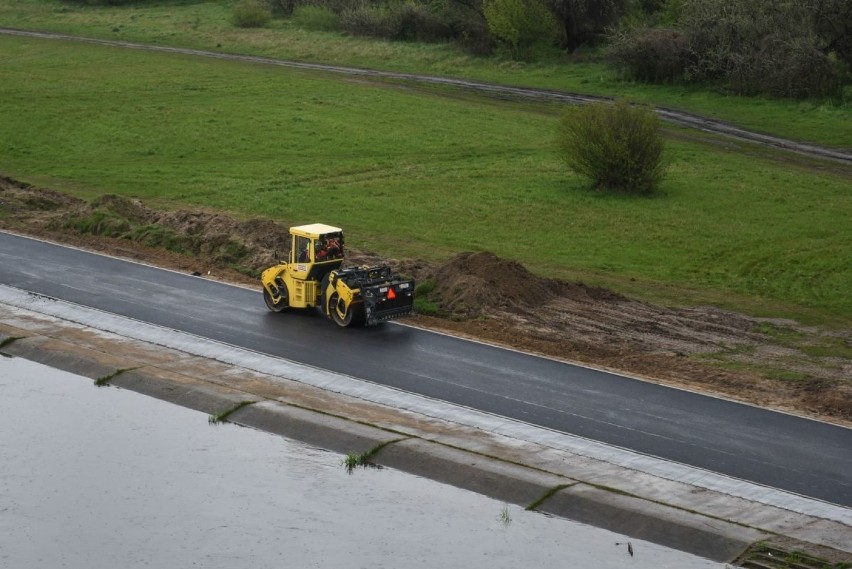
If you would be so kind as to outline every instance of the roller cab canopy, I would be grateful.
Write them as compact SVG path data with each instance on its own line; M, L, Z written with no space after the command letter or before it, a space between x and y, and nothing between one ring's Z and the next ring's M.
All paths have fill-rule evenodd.
M312 239L317 239L324 235L335 233L342 233L342 229L340 228L320 223L303 225L291 227L289 230L291 234L306 237Z

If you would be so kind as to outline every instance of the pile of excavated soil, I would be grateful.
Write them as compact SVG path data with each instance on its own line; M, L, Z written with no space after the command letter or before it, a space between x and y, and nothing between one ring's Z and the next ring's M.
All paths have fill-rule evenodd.
M522 314L534 313L549 302L559 298L570 298L579 301L593 301L608 302L624 298L606 289L589 287L581 283L570 283L563 281L538 277L517 262L501 258L489 252L467 253L458 254L436 270L432 278L435 284L432 294L446 312L455 317L469 318L506 311Z
M828 330L804 327L790 321L760 319L712 307L671 308L637 301L605 289L535 276L521 264L486 252L459 254L438 267L413 259L387 259L349 247L346 260L349 265L389 264L398 271L432 287L430 292L422 293L442 317L415 315L410 323L562 359L635 375L649 380L719 394L747 402L852 424L852 359L816 356L818 346L852 346L852 330ZM139 201L116 196L104 196L91 203L0 177L0 227L199 275L259 287L259 272L288 254L287 225L266 219L239 220L220 213L200 210L162 211L151 208ZM767 334L767 328L791 334ZM781 342L778 338L798 338L797 342Z

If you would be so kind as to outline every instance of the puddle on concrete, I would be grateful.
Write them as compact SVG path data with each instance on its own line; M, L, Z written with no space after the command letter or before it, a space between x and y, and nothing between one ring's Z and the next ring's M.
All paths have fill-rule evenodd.
M342 465L342 456L262 432L230 425L209 425L207 415L121 389L94 387L92 381L17 358L0 358L0 568L224 568L456 568L576 567L662 569L720 568L724 565L639 540L632 540L635 557L629 557L623 535L532 512L469 492L389 469L359 469L349 476Z

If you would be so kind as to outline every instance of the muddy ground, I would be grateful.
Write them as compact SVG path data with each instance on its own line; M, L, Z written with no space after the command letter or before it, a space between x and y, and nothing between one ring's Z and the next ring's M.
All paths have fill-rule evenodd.
M347 265L387 262L419 282L420 313L408 319L408 323L596 367L619 371L652 381L700 391L852 426L852 359L845 357L852 347L852 329L832 330L801 326L794 321L758 318L706 306L675 308L652 305L601 288L536 277L519 264L486 252L462 253L438 266L412 259L384 259L349 244ZM212 211L158 211L134 200L107 195L89 203L54 191L0 178L0 228L6 229L198 275L259 288L259 271L287 254L287 225L263 219L240 220Z

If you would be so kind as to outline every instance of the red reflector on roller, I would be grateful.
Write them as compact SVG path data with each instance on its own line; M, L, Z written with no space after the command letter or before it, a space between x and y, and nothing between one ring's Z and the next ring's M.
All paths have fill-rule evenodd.
M393 288L389 288L388 290L387 297L388 300L392 300L396 298L396 294Z

